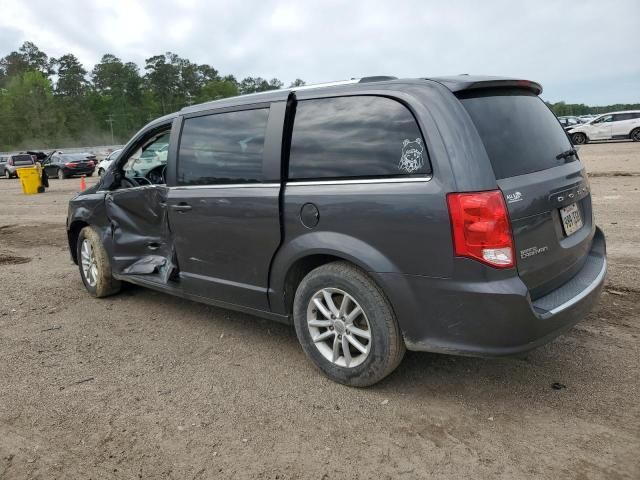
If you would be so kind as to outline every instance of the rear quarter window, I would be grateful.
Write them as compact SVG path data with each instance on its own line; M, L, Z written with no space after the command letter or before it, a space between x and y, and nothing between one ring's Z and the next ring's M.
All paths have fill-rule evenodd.
M521 90L514 89L505 91L488 91L470 94L461 94L459 98L472 120L481 138L497 179L522 175L551 168L560 165L557 155L570 149L571 145L566 134L554 115L537 95Z
M427 174L431 171L425 143L413 114L402 104L389 98L373 96L353 96L304 100L298 101L293 127L289 163L289 180L330 179L412 176Z

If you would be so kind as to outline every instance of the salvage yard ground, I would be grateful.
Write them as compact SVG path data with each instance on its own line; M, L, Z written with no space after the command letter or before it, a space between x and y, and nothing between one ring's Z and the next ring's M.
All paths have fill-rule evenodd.
M0 180L0 479L43 478L248 478L271 479L497 478L638 479L640 472L640 143L587 144L579 151L590 173L596 219L607 235L610 267L602 302L582 323L546 346L517 359L477 359L411 352L388 379L369 389L350 389L327 380L307 362L291 328L242 314L206 306L132 286L117 296L97 301L84 291L76 266L69 261L64 226L68 199L79 186L79 179L51 180L51 189L44 195L22 196L18 180Z

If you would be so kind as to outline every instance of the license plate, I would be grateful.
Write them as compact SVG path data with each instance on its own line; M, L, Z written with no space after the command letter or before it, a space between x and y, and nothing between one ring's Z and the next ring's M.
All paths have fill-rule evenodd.
M576 232L583 226L583 222L580 211L577 204L573 202L573 204L567 206L559 209L565 233L568 236Z

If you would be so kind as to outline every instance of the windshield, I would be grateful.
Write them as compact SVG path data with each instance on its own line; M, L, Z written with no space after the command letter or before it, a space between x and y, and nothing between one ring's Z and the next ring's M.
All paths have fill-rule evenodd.
M523 175L561 165L556 156L572 148L567 136L554 115L537 95L521 90L490 90L484 92L462 95L460 99L476 127L491 162L497 179Z

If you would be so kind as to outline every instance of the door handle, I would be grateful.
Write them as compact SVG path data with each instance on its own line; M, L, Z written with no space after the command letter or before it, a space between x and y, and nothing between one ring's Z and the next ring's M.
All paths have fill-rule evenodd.
M192 206L186 203L179 203L181 204L171 205L171 208L176 211L181 213L189 211L192 209Z

